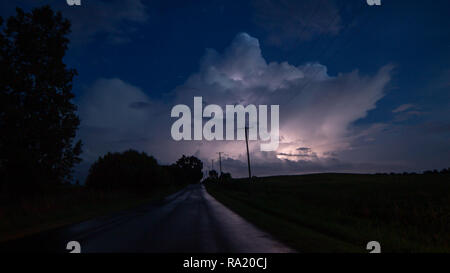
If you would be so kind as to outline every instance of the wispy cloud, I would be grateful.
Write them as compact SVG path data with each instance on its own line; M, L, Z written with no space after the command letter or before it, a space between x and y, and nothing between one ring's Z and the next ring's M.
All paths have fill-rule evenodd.
M71 46L78 45L84 45L92 41L99 36L107 42L111 44L121 44L131 42L130 34L137 30L135 26L143 24L149 19L148 10L146 6L142 0L107 0L81 1L82 5L78 7L70 7L65 0L51 1L53 0L23 0L19 1L0 1L0 15L8 17L15 14L15 9L17 5L26 10L46 5L50 5L54 10L62 12L63 16L71 21L72 26L71 28L72 32L70 36ZM130 27L130 23L135 25Z
M111 1L98 0L94 1L84 1L82 7L76 8L68 7L63 0L56 7L72 22L72 34L71 41L77 45L88 43L97 37L97 35L102 35L107 38L107 42L114 44L121 44L131 42L130 33L135 32L134 28L127 25L127 23L142 24L148 20L148 15L147 8L141 0L113 0Z
M395 113L403 112L407 110L415 107L415 105L413 104L405 104L401 105L394 109L392 112Z

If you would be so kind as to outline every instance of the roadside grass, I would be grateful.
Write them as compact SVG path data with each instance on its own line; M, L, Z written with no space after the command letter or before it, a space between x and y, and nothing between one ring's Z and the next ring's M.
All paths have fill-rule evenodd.
M207 191L225 205L275 237L301 252L367 252L366 245L369 241L379 241L383 252L450 252L450 179L448 175L369 175L347 174L319 174L317 175L269 177L250 182L245 179L236 179L230 182L215 183L211 182L206 184Z
M147 194L141 194L115 191L111 192L90 190L81 186L63 186L55 192L44 195L34 198L20 199L13 202L9 202L0 204L0 242L11 240L47 230L87 220L119 211L133 208L146 203L159 200L181 189L183 186L172 186L159 189Z

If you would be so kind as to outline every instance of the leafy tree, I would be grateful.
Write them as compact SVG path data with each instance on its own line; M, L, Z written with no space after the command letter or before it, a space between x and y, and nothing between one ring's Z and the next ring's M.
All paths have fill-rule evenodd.
M61 13L54 13L49 6L32 10L29 14L17 7L15 16L9 18L5 24L0 17L0 175L1 190L35 191L45 185L54 184L71 180L72 169L75 164L80 162L81 142L73 143L79 124L79 119L76 114L76 106L71 102L74 96L72 92L72 81L77 71L67 68L63 61L69 42L67 36L70 31L70 22L62 17Z
M159 166L155 158L144 153L140 153L133 150L129 150L122 153L109 153L104 156L99 158L90 168L86 182L86 186L96 189L105 190L127 190L141 192L145 193L154 189L168 184L167 174L163 168Z
M191 184L199 183L203 176L203 171L202 173L203 165L202 161L197 158L193 156L188 157L184 155L176 162L176 165L180 170L183 176L183 179L187 182Z

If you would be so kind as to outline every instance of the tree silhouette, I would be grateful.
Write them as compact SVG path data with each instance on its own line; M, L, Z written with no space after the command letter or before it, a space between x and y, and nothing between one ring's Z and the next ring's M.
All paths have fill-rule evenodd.
M199 183L203 176L203 171L202 173L203 165L202 161L197 158L193 156L188 157L184 155L176 162L176 166L180 169L183 176L183 179L187 182L192 184L197 183Z
M144 193L168 184L169 182L167 174L163 168L159 166L155 158L144 153L140 153L133 150L129 150L122 153L109 153L104 156L99 158L91 167L86 182L86 186L96 189L103 190L124 190L135 191Z
M49 6L32 10L29 14L18 8L15 16L8 19L5 25L0 17L0 179L0 190L35 191L47 185L70 181L73 165L80 162L81 142L73 143L74 138L79 124L79 120L76 114L76 107L71 101L74 96L72 92L72 79L77 74L75 70L67 68L63 61L69 41L66 37L70 31L70 22L62 17L61 13L54 13Z

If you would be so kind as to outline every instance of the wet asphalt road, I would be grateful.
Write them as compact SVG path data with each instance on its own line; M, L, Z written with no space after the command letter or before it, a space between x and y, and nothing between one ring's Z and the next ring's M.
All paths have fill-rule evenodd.
M292 250L257 228L224 206L207 193L203 185L191 185L186 188L168 197L162 203L145 205L135 209L122 212L54 230L0 245L0 251L4 252L17 251L34 251L67 252L66 247L68 241L79 241L82 253L96 252L121 252L186 253L274 253L294 252Z

